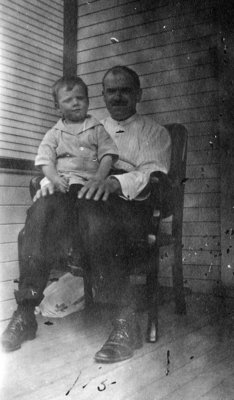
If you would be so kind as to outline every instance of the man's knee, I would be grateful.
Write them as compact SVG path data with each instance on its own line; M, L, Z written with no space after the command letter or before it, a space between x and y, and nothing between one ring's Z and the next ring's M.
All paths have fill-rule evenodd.
M24 228L19 232L18 237L18 244L20 248L22 246L25 235L25 230Z
M30 221L33 224L37 224L38 226L42 224L47 221L48 215L52 215L50 214L54 211L52 210L58 210L59 205L59 201L57 201L57 197L53 195L49 195L51 196L42 197L32 204L30 208L27 211L27 218L26 223Z
M79 229L79 233L85 246L88 245L92 249L101 246L102 244L105 245L108 237L110 237L111 226L112 226L110 219L109 221L104 208L103 205L93 201L88 201L78 202L78 207L77 209L78 213Z
M87 228L85 232L85 235L88 242L90 246L96 246L100 245L104 242L105 244L106 237L108 233L107 232L105 228L105 224L103 220L99 218L88 218L88 220L86 220L86 224Z

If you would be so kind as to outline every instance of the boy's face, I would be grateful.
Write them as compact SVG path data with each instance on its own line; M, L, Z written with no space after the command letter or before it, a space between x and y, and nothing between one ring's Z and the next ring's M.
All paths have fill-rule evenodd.
M66 87L62 87L58 92L57 99L58 104L56 105L61 112L64 118L68 122L82 122L86 117L89 105L89 101L86 95L85 90L81 85L75 85L72 90L67 90Z

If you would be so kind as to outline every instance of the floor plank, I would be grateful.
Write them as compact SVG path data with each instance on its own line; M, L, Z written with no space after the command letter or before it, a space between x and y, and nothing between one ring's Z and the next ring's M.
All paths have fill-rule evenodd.
M204 400L218 400L222 399L223 400L227 400L234 399L234 374L232 374L227 377L220 383L216 386L214 387L208 392L201 397L199 397L199 399Z
M159 317L160 336L158 342L154 344L144 343L144 347L136 351L133 358L124 362L109 365L95 363L93 356L106 340L111 328L110 320L111 310L107 307L97 307L88 315L84 310L62 319L57 319L38 317L39 328L36 340L24 343L20 350L9 354L1 353L2 375L0 397L6 400L18 399L23 400L51 400L70 399L95 400L100 398L104 400L174 400L181 399L226 400L228 395L233 394L234 340L234 301L202 295L187 295L187 316L179 316L174 313L174 302L169 300L160 306ZM142 311L139 315L142 331L146 326L146 313ZM169 373L166 374L168 349L170 353ZM221 397L217 397L215 393L220 393Z

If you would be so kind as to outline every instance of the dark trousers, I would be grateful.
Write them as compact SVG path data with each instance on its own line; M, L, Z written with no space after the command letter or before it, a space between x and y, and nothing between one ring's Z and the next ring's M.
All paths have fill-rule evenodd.
M135 300L131 290L129 279L132 254L133 243L146 235L152 214L152 207L149 200L141 202L137 201L127 201L115 195L111 195L107 202L82 200L77 202L76 206L78 210L79 230L80 239L78 241L80 248L83 252L84 265L91 270L93 285L98 292L99 298L114 304L124 307L135 307Z
M115 195L111 195L107 202L82 199L77 199L78 186L74 185L67 194L58 193L37 200L28 211L23 237L21 233L19 246L20 260L20 274L18 298L18 303L30 298L31 289L37 293L33 299L35 306L41 301L43 291L47 283L51 268L61 255L61 250L65 255L64 244L70 237L71 229L75 247L79 252L83 268L89 269L92 276L93 285L100 294L104 294L110 301L118 304L122 307L135 306L129 283L129 260L131 256L132 243L146 235L152 213L152 208L150 200L140 201L127 201Z
M46 286L51 269L56 263L60 263L62 258L67 252L68 248L71 243L71 229L74 218L74 207L77 199L77 195L80 185L72 185L70 191L65 194L58 192L48 196L38 199L28 210L24 229L20 233L18 239L19 265L20 272L19 283L19 290L16 294L16 299L18 303L28 301L32 301L35 306L39 304L43 296L42 294Z

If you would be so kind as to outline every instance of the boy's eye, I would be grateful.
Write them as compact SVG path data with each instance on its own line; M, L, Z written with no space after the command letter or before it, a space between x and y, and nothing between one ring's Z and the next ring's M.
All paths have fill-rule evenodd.
M70 98L66 98L61 101L64 103L68 103L72 101L72 99Z
M68 98L63 101L65 103L69 103L73 101L73 100L80 101L84 100L86 98L84 97L77 97L75 98Z

